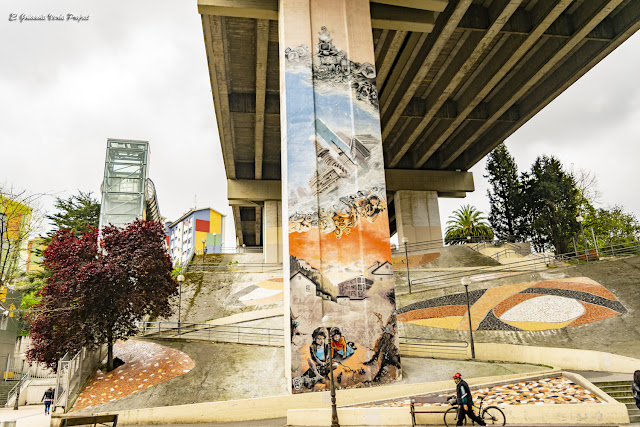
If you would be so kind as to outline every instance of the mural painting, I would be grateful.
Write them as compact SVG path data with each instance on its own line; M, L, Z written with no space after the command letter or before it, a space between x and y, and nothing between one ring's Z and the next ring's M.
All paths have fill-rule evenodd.
M338 388L370 386L389 382L401 377L395 310L393 271L390 247L385 182L372 42L364 50L353 33L346 37L342 13L346 9L325 4L316 6L323 16L338 12L339 17L317 26L313 23L311 39L284 36L284 86L283 109L286 113L286 173L288 232L289 262L289 306L291 318L291 386L294 393L329 389L330 358L333 354L335 383ZM358 1L351 5L368 13L368 2ZM322 325L322 317L328 314L334 319L329 328ZM342 24L331 27L333 21ZM312 15L315 2L311 1Z
M612 293L598 283L586 277L580 277L503 286L469 292L472 326L475 330L536 331L578 326L618 316L628 311ZM398 320L419 325L449 329L468 330L468 318L465 293L458 293L411 304L399 310Z

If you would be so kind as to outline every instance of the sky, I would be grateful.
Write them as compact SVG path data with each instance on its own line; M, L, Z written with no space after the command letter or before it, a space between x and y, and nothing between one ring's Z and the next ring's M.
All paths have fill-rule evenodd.
M195 1L138 0L134 2L82 0L3 0L0 4L0 43L3 49L0 64L0 184L43 194L40 203L43 211L52 213L54 197L70 197L80 190L98 197L103 173L107 137L150 141L150 177L155 183L161 214L172 221L193 207L210 207L227 215L226 246L235 246L233 217L226 198L226 179L214 111L201 23ZM528 170L539 154L555 155L566 165L596 173L602 206L621 205L640 219L639 174L635 164L640 157L640 87L637 83L637 71L640 67L640 37L637 33L505 141L521 171ZM488 214L485 159L473 168L476 191L464 199L440 199L440 215L443 228L452 211L468 202ZM53 15L63 20L20 21L20 15Z

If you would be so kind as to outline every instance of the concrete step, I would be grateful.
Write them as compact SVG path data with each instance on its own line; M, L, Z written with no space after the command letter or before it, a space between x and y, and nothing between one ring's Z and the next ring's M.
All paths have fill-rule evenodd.
M612 392L627 392L632 393L631 388L631 387L627 385L625 386L603 386L599 387L601 390L607 393Z
M0 381L0 407L3 407L6 403L8 394L18 382L19 381L8 380L10 381Z
M600 388L604 386L626 386L630 388L631 386L631 381L608 381L604 382L594 382L592 383Z
M632 393L630 392L607 392L605 391L608 395L617 399L618 398L624 398L633 397Z

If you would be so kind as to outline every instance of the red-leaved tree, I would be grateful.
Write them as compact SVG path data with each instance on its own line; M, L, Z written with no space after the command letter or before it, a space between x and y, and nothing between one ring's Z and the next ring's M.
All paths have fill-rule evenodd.
M39 293L41 301L32 309L29 320L33 346L27 351L27 358L32 361L42 362L55 370L57 361L68 352L75 353L83 347L94 349L106 343L108 347L108 370L113 369L113 343L119 339L126 339L136 333L135 322L146 315L157 316L168 316L173 311L168 299L177 293L178 284L171 275L171 262L163 243L165 238L164 230L161 223L137 220L123 229L111 225L103 228L99 245L97 229L91 229L78 238L71 231L57 231L44 254L44 263L53 273L47 284Z

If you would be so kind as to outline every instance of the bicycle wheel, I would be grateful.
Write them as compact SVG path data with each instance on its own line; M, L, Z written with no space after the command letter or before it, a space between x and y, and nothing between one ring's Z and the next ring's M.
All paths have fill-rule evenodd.
M452 407L447 410L444 415L444 419L446 427L451 427L456 426L458 418L458 408L456 407ZM466 418L465 416L464 424L466 424Z
M485 422L488 425L499 425L504 426L506 422L505 416L502 410L495 406L487 406L482 412L480 416Z

